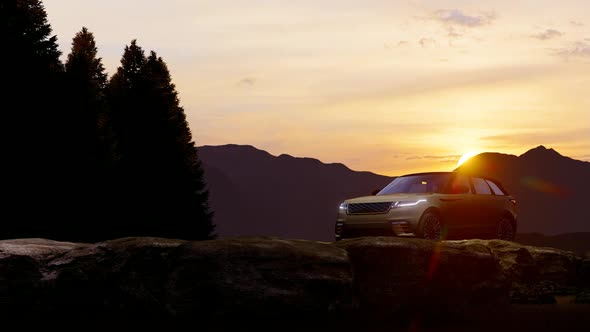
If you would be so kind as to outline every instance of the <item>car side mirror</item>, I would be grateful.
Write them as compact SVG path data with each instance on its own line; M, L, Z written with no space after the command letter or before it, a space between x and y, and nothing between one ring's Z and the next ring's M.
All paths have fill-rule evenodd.
M453 185L451 191L452 194L464 194L469 192L469 187L459 184L457 185Z

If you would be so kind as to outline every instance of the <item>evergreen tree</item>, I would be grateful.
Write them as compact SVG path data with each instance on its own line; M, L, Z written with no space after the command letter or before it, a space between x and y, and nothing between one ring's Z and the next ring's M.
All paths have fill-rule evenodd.
M62 169L65 152L62 148L65 138L63 134L64 124L63 114L60 112L63 100L62 90L63 66L59 59L60 54L56 41L56 37L51 35L51 28L47 20L45 9L39 0L1 0L0 5L0 38L3 44L3 50L0 54L0 60L4 65L2 73L3 87L0 100L3 120L3 134L2 147L4 168L2 184L7 197L3 202L2 210L5 215L0 237L44 236L53 237L53 225L48 221L60 214L66 202L62 200L61 184L64 174Z
M158 127L155 144L163 164L159 168L165 171L165 180L161 187L168 193L164 197L168 200L169 210L178 221L190 225L191 238L204 239L213 237L214 226L211 219L212 215L209 211L208 200L208 193L206 189L201 165L183 109L180 104L175 86L171 81L170 73L165 62L152 51L147 60L146 67L148 104L153 114L157 116L156 123ZM173 233L183 234L177 231Z
M90 241L104 239L103 231L114 227L108 223L111 190L113 186L112 175L117 160L116 145L106 101L106 91L107 77L101 59L97 57L97 49L94 36L87 28L83 28L73 39L71 52L68 56L65 68L68 96L68 117L71 124L69 145L71 158L69 177L72 181L69 191L76 194L71 198L73 215L71 221L67 227L69 231L61 234L70 241ZM85 222L77 220L80 216L84 216ZM89 225L98 225L100 222L102 227L89 227Z
M208 239L213 237L213 226L208 205L208 193L205 188L203 173L183 110L179 103L178 94L171 80L167 65L153 51L147 59L143 50L137 45L136 41L132 41L131 45L126 48L119 68L111 80L109 94L113 111L113 121L119 137L121 156L121 180L123 184L120 210L125 211L124 220L134 220L133 224L129 225L125 235L144 235L191 239Z
M105 93L107 78L101 59L97 57L97 49L93 34L84 27L73 39L71 52L68 56L65 66L67 85L67 90L70 96L69 101L73 109L70 116L74 118L75 126L77 141L81 154L80 160L95 167L99 165L108 165L113 163L113 157L109 157L109 152L114 149L108 147L108 142L113 140L109 137L108 128L109 116L107 112Z

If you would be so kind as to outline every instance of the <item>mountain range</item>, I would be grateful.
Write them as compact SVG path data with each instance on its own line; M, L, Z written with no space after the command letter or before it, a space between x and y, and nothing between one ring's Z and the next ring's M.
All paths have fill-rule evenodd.
M264 235L284 238L332 241L334 237L334 224L339 204L347 198L370 195L373 190L384 187L394 178L367 172L356 172L341 164L326 164L311 158L298 158L285 154L275 156L251 146L233 145L223 146L203 146L198 148L210 194L210 204L215 213L214 218L218 235L222 237Z
M551 236L564 233L585 232L590 230L590 192L590 163L563 156L553 149L549 149L541 145L526 152L519 156L496 153L483 153L471 158L457 169L486 175L500 180L509 193L516 197L518 210L518 231L522 233L534 232Z
M284 154L275 156L251 146L237 145L203 146L198 148L210 194L210 204L215 213L214 218L218 235L224 237L260 235L326 241L332 241L335 218L339 203L348 198L369 195L376 189L382 188L395 178L367 172L354 171L342 164L326 164L311 158L299 158ZM496 153L483 153L472 158L457 169L480 173L500 180L504 186L518 201L519 219L519 232L552 235L565 233L590 231L590 208L588 204L590 184L590 163L564 157L554 150L539 146L519 156Z

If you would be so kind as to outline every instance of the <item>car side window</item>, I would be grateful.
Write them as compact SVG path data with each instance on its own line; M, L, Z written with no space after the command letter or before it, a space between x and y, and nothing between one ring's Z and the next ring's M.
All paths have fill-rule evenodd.
M486 181L483 179L473 177L475 178L472 178L476 194L486 195L490 195L493 193L492 192Z
M471 189L468 177L464 175L459 174L455 176L451 185L451 193L456 194L472 194Z
M506 195L495 183L489 180L486 180L486 181L491 188L495 195L497 195L501 196Z

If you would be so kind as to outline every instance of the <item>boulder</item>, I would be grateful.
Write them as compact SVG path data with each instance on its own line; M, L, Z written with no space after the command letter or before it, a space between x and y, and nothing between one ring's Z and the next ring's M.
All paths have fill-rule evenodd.
M587 303L590 292L590 260L566 251L549 248L534 247L496 240L472 240L433 242L427 240L386 237L370 237L344 240L332 243L262 237L224 239L198 242L158 238L139 237L119 239L92 244L61 242L39 239L0 240L0 317L14 317L25 313L29 318L42 317L56 319L74 317L89 320L147 318L206 320L217 322L263 318L289 319L293 321L330 317L346 326L350 319L367 315L398 321L411 320L417 315L432 317L475 317L505 310L509 303Z
M27 307L26 313L52 317L63 315L94 319L102 317L119 318L147 317L156 318L208 318L218 315L237 317L263 316L268 317L312 313L316 315L328 314L345 307L350 299L351 275L346 252L327 243L269 238L246 238L196 242L155 238L125 238L93 244L72 244L38 239L13 241L0 241L0 300L0 312ZM23 305L19 308L14 307L15 303Z
M498 260L504 277L510 285L511 303L532 303L545 304L556 303L556 296L575 295L585 287L584 283L590 281L584 276L583 267L583 259L571 252L552 248L527 246L511 242L496 240L481 241L481 243L488 247L493 254ZM468 240L472 242L479 240Z
M466 316L484 314L491 308L508 302L508 286L502 276L502 271L495 257L483 243L467 241L463 242L448 241L436 242L419 239L410 239L386 237L367 238L338 241L335 245L347 250L351 261L355 299L360 310L381 316L394 313L400 313L404 316L420 313L422 315L446 317Z

